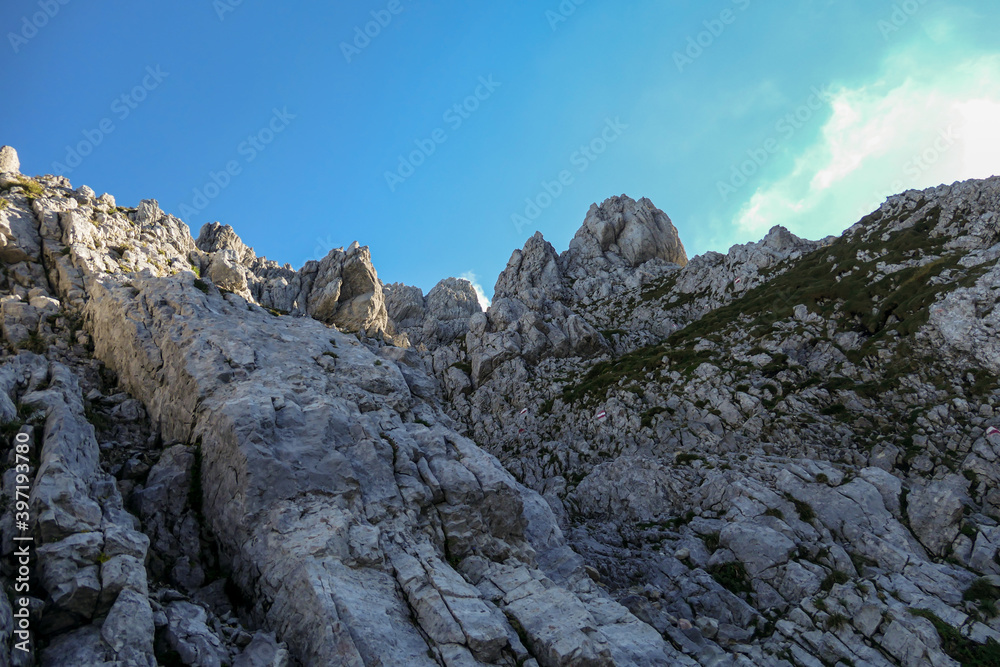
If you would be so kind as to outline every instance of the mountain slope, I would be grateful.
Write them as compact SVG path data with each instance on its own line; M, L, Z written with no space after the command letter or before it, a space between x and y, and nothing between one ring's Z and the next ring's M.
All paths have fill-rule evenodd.
M258 258L228 229L206 225L196 244L181 221L163 214L152 200L129 210L54 176L30 179L9 171L0 177L4 203L0 218L5 267L3 300L5 431L23 433L37 453L26 465L36 486L29 505L37 523L27 533L39 543L32 577L36 622L32 627L42 664L285 664L290 658L302 664L386 665L457 664L693 664L656 632L616 603L591 580L540 496L519 484L490 456L457 432L441 406L437 384L415 352L392 345L382 292L365 250L355 245L295 272ZM5 545L13 544L12 505L4 518ZM79 387L60 360L79 368ZM11 498L16 478L7 476L4 490ZM447 293L461 302L462 288Z
M603 336L590 355L539 359L528 338L508 338L502 362L476 376L476 389L453 397L454 409L473 435L525 483L543 493L567 527L571 542L633 612L665 633L686 617L723 647L750 643L796 664L810 664L799 654L874 664L950 664L926 615L981 641L1000 639L995 612L1000 570L997 559L1000 433L988 430L999 425L995 325L1000 248L1000 178L898 195L837 238L805 242L776 227L762 243L735 247L726 256L710 253L662 277L649 278L639 269L610 294L562 299L557 303L570 315L545 325L556 329L579 317ZM490 326L499 317L490 312L485 327L473 324L467 345L473 370L492 354ZM581 295L571 277L548 287L548 294ZM945 629L945 652L958 659L962 650L994 652L997 647L949 646ZM538 255L542 240L536 236L521 253ZM504 298L531 300L531 289Z
M297 271L256 256L227 225L205 225L198 237L148 199L133 210L59 177L22 177L13 150L0 150L0 327L0 412L9 464L18 462L14 437L28 441L32 527L18 530L11 501L0 521L5 556L13 554L14 535L32 536L31 633L41 664L651 665L996 664L1000 628L995 604L1000 595L1000 426L995 304L1000 275L1000 178L900 194L839 236L809 242L776 227L762 241L689 259L669 218L649 201L616 196L592 208L568 250L558 254L538 233L510 258L488 312L479 312L471 284L447 278L426 296L413 287L381 284L367 248L353 244ZM19 599L0 596L0 621L18 611ZM13 502L18 470L3 475L3 494ZM10 587L18 571L8 558L0 574Z

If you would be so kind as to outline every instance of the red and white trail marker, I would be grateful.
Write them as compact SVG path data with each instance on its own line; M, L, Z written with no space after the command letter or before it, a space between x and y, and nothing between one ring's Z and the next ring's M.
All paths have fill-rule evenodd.
M518 433L520 435L524 434L525 433L525 429L523 428L519 428Z
M1000 429L991 426L987 429L986 434L987 437L1000 436Z
M607 419L607 415L605 410L601 410L595 415L595 419L599 422L603 422Z
M734 282L735 285L737 285L741 284L742 280L741 278L736 278Z
M519 415L524 415L528 412L528 408L526 407L519 412Z

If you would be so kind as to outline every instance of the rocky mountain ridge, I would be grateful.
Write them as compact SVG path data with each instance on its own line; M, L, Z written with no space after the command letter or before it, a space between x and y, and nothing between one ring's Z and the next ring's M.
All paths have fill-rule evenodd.
M339 248L297 271L256 256L228 225L205 225L197 238L149 199L132 210L58 176L23 177L12 148L0 149L0 313L5 346L0 359L0 413L11 465L15 433L31 442L32 652L0 652L5 664L376 665L909 665L992 664L1000 650L995 601L1000 595L1000 441L994 311L1000 252L1000 178L900 194L838 237L809 242L776 227L760 242L688 259L670 219L648 201L617 196L592 207L569 249L559 255L538 233L512 255L485 314L469 282L446 278L425 296L414 287L381 284L366 247ZM13 581L15 466L2 476L8 506L0 521L6 585ZM0 637L11 643L17 599L0 597Z

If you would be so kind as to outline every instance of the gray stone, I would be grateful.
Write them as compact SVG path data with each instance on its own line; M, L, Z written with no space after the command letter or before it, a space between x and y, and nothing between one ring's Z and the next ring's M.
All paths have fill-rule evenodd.
M149 199L140 201L135 213L135 223L142 225L151 225L157 223L164 213L159 209L158 202L154 199Z
M10 187L0 218L2 328L8 345L0 362L0 414L9 431L37 434L32 461L40 599L31 601L44 664L149 664L153 627L162 653L175 650L194 663L395 665L474 664L770 664L778 654L800 664L951 664L932 624L907 609L924 608L979 641L997 635L987 624L970 621L962 593L978 575L998 575L1000 453L988 380L999 372L1000 179L967 182L896 195L840 237L808 242L777 226L760 241L688 259L670 219L647 201L616 197L592 208L568 250L560 254L538 233L512 254L488 312L480 312L472 284L448 278L428 294L400 285L382 286L367 250L356 243L296 270L258 256L227 226L208 224L194 242L186 225L145 199L132 214L61 177L40 176L41 197ZM904 291L910 276L933 270L934 303L870 304L887 317L882 335L859 334L854 298L813 298L885 284ZM753 593L733 594L723 566L738 560L747 571ZM226 592L238 589L247 602L239 611L260 632L256 637L238 625ZM0 541L11 546L17 527L11 511L0 517ZM156 577L175 587L146 596L145 563ZM106 397L111 375L91 356L89 344L122 386ZM11 467L1 480L9 498L19 473ZM774 308L746 307L746 294L761 296ZM206 583L207 573L222 567L232 578ZM198 289L192 271L221 289ZM901 375L901 354L919 363ZM143 523L126 513L123 490ZM773 635L754 633L778 617Z
M948 547L958 534L960 522L967 499L966 490L969 482L959 475L950 475L943 480L935 481L927 485L912 488L908 496L907 513L911 527L915 535L928 550L937 555L943 555Z
M0 147L0 173L20 173L20 162L16 150L7 145Z
M53 640L41 653L40 662L44 667L63 667L67 665L84 665L96 667L112 667L114 663L107 646L102 640L100 630L92 624L71 632L60 635Z
M229 661L229 656L218 636L207 625L208 618L205 610L198 606L187 602L172 602L164 608L169 623L164 632L164 640L167 646L176 652L185 664L200 667L219 667Z
M153 612L145 594L132 589L125 589L119 594L101 628L101 636L113 653L116 664L140 667L155 667L157 663L154 653L154 629Z
M283 643L278 643L273 633L257 632L250 643L236 659L233 663L233 667L286 667L290 664L288 653Z
M570 265L578 266L585 262L599 260L613 263L621 262L630 267L636 267L652 258L660 259L682 266L687 264L687 257L676 230L668 217L645 198L635 201L623 195L610 198L600 205L593 205L588 213L583 225L570 243Z

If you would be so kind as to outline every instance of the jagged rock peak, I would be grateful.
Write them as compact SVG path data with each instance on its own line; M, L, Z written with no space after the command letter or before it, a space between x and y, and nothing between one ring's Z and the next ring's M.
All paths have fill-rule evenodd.
M467 319L471 314L482 311L475 289L469 280L458 278L450 277L440 281L426 296L426 306L431 316L440 320Z
M540 232L536 232L525 244L522 250L514 250L506 267L499 277L495 285L495 299L527 295L534 291L538 291L550 298L558 298L562 290L562 277L559 266L559 256L552 245L544 239Z
M582 226L571 241L567 255L568 265L599 264L601 268L624 264L629 267L636 267L652 259L657 258L683 266L687 264L687 256L676 229L667 215L646 198L636 201L623 195L609 198L599 205L592 205Z
M0 148L0 173L20 173L20 165L18 156L16 150L12 147L6 145Z
M407 285L400 283L391 283L383 285L386 306L389 317L398 328L420 327L425 315L425 298L422 291L419 287Z
M411 343L428 345L448 341L467 332L469 317L482 311L473 284L465 279L450 277L442 280L425 296L420 288L399 283L393 283L383 286L386 307L390 321L394 324L398 332L407 334Z
M249 263L256 257L252 248L245 245L231 225L223 225L218 222L204 224L195 243L200 250L209 253L225 250L234 250L240 262Z
M315 272L315 279L307 303L308 313L315 318L351 331L365 330L369 335L387 331L389 319L385 306L382 284L372 263L369 246L360 246L355 240L346 251L340 248L331 250L327 256L312 269L313 262L308 262L304 271Z

